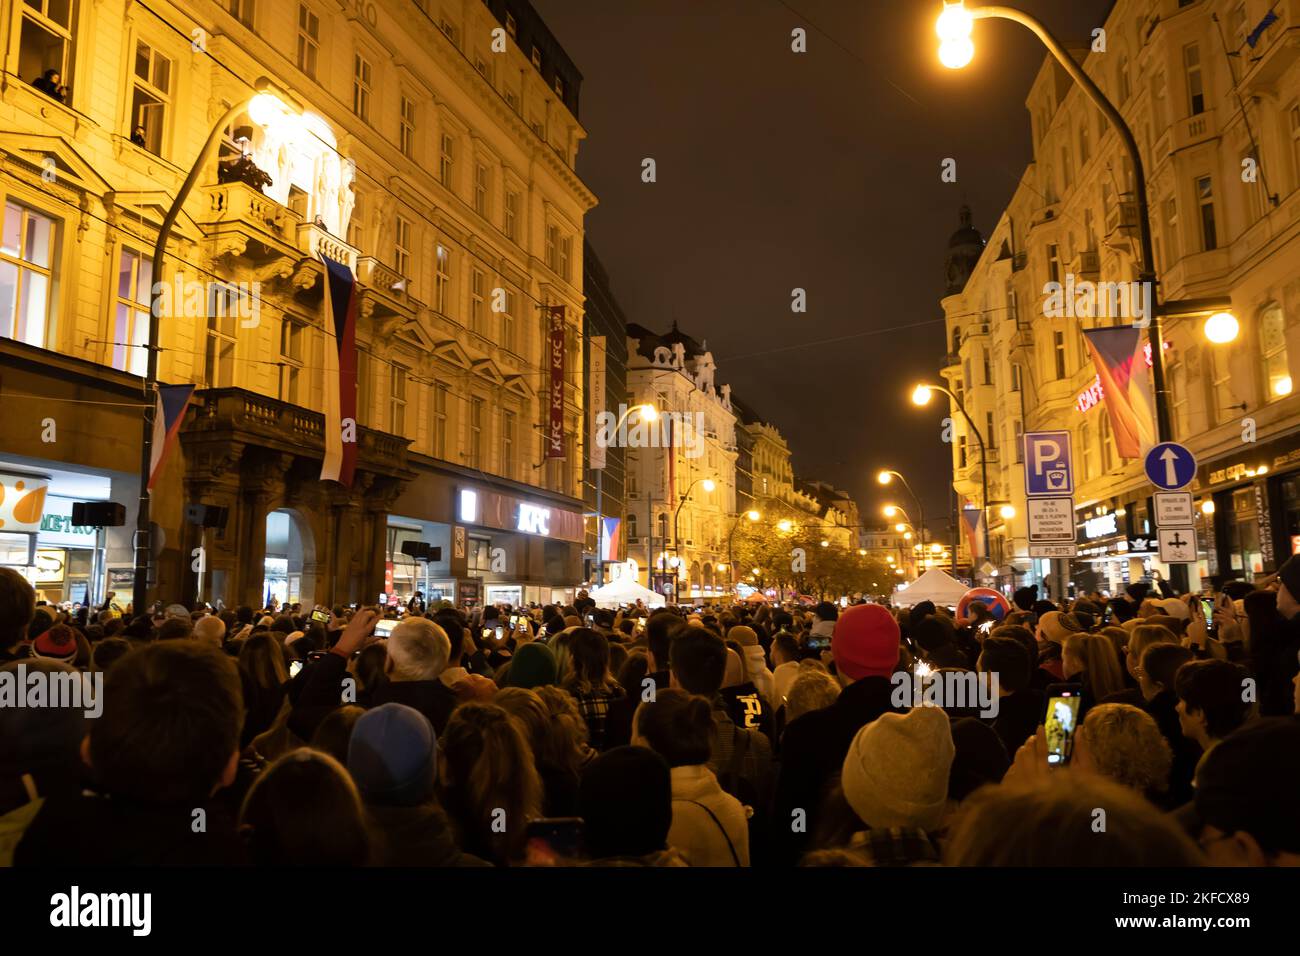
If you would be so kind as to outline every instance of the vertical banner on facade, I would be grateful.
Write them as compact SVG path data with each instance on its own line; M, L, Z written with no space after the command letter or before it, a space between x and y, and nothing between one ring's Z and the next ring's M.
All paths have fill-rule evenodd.
M590 467L594 470L604 469L606 464L606 450L598 424L600 412L604 411L606 383L606 338L602 336L591 336L589 340L590 370L588 397L591 442L590 453Z
M1156 442L1154 403L1147 371L1139 356L1142 352L1141 330L1125 325L1084 330L1083 334L1099 376L1118 454L1121 459L1141 458Z
M667 448L668 476L667 503L670 508L675 508L677 503L675 472L676 448L675 421L670 415L667 424Z
M563 460L565 456L564 409L564 390L566 343L566 305L547 306L550 380L549 415L546 460Z
M355 334L358 309L355 277L346 265L321 255L326 269L324 303L327 331L333 330L332 346L325 349L324 391L325 435L325 450L320 479L336 481L351 488L357 456L356 416L357 382L357 352Z
M982 510L966 508L962 512L962 526L965 531L973 565L976 560L988 557L983 552L983 530L984 518Z
M602 517L600 549L601 559L605 562L617 562L620 549L621 525L621 519L616 517Z

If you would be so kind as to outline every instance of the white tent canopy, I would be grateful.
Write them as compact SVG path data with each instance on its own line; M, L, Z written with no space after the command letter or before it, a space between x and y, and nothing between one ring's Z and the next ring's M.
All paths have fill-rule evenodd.
M630 576L623 576L602 587L593 589L589 592L589 596L602 608L615 608L624 604L634 604L639 598L647 607L663 607L666 603L664 596L641 585Z
M928 600L937 605L951 606L955 607L970 588L955 579L941 569L933 568L928 570L906 587L897 591L893 596L893 604L901 606L913 606Z

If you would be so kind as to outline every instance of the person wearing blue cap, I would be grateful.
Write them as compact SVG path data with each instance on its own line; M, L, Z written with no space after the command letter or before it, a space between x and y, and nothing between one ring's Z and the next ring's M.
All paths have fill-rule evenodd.
M417 710L404 704L387 703L371 709L357 719L348 746L347 767L362 796L373 838L373 861L380 866L436 866L485 865L482 861L461 852L452 838L449 824L435 797L437 745L432 724Z

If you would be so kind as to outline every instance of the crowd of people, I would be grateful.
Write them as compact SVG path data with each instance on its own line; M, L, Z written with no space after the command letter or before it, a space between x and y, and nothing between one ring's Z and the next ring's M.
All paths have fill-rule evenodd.
M71 674L102 683L96 713L60 700L20 706L0 695L0 864L148 864L482 866L1298 865L1300 843L1300 559L1292 558L1272 578L1228 583L1211 600L1134 585L1115 597L1092 594L1053 604L1022 588L1007 611L974 601L968 618L928 602L900 609L869 602L601 609L582 591L570 606L460 608L413 599L406 607L156 607L146 614L49 605L14 570L0 567L0 677ZM899 698L900 677L931 683L951 673L975 676L997 690L992 707L958 700ZM1044 720L1048 693L1064 683L1077 690L1078 719L1068 759L1051 762Z

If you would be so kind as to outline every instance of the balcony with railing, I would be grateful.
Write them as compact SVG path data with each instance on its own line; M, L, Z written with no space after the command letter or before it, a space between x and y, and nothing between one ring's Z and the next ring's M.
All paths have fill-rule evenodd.
M1279 18L1259 35L1253 48L1243 45L1242 52L1245 64L1240 86L1243 93L1254 94L1277 94L1277 82L1300 58L1300 0L1276 0L1270 7L1271 12Z

